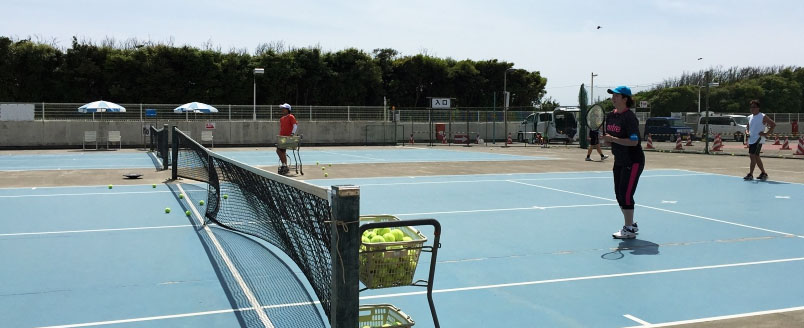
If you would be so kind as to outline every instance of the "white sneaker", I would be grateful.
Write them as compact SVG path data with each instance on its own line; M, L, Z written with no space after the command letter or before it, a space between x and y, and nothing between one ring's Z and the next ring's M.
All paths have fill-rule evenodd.
M639 230L637 223L638 222L634 222L632 226L632 228L633 232L637 233Z
M616 239L631 239L636 238L636 232L632 229L627 228L629 227L623 226L622 229L612 234L612 237Z

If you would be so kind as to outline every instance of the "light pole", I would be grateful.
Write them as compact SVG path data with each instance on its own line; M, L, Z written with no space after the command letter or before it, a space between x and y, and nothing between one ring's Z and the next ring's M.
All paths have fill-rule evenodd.
M594 104L595 102L593 95L594 93L594 77L598 76L596 73L595 75L592 71L591 76L590 95L590 106Z
M505 131L504 135L505 145L507 146L508 127L507 124L507 113L509 105L510 96L508 92L507 91L507 72L510 71L515 70L512 68L507 68L504 73L504 91L503 95L504 99L504 125Z
M710 88L719 86L719 83L715 82L709 82L707 85L706 109L706 123L704 131L705 145L705 153L709 155L709 102Z
M264 69L262 68L255 68L253 71L253 121L256 121L256 75L260 74L264 74Z

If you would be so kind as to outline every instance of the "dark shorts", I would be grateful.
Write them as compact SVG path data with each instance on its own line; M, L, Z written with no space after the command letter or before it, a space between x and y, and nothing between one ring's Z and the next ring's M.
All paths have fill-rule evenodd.
M622 209L634 209L634 196L640 176L644 168L644 163L633 163L630 165L614 165L613 170L615 190L616 197L619 205Z
M595 145L599 144L599 133L595 131L596 132L590 132L590 136L589 134L590 140L590 145L594 146Z
M760 141L755 142L757 143L751 144L749 146L749 154L755 155L759 155L761 151L762 146L762 142L761 144Z

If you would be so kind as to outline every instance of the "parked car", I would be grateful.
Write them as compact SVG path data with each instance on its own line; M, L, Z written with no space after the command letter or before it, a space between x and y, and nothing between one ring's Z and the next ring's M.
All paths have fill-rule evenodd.
M551 140L561 140L567 143L577 141L578 137L579 123L577 119L579 116L579 108L575 107L562 107L550 112L538 112L531 114L524 120L520 124L517 134L517 140L521 142L527 141L532 143L537 133Z
M710 131L709 138L713 139L717 134L721 134L722 139L731 138L736 141L743 141L744 135L748 122L748 117L741 115L726 115L722 116L700 117L697 130L697 135L703 136L708 121Z
M649 133L653 141L660 141L665 140L674 141L679 134L683 138L687 138L693 133L693 129L685 125L680 118L670 117L651 117L646 120L644 139L646 140Z

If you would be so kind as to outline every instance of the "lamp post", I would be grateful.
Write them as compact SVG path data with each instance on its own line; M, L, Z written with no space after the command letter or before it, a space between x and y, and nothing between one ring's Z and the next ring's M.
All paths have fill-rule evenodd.
M706 108L706 123L704 131L705 145L705 153L709 155L709 102L710 88L719 86L719 83L715 82L709 82L706 87L707 87Z
M593 95L594 93L594 77L598 76L598 75L592 72L591 75L590 95L590 106L594 104L595 102Z
M256 121L256 75L260 74L264 74L264 69L262 68L255 68L253 71L253 120Z
M507 72L515 69L511 68L507 68L504 73L504 91L503 95L504 99L504 125L505 131L504 136L504 140L506 140L505 145L507 146L508 127L507 124L507 113L509 105L510 95L507 91Z

